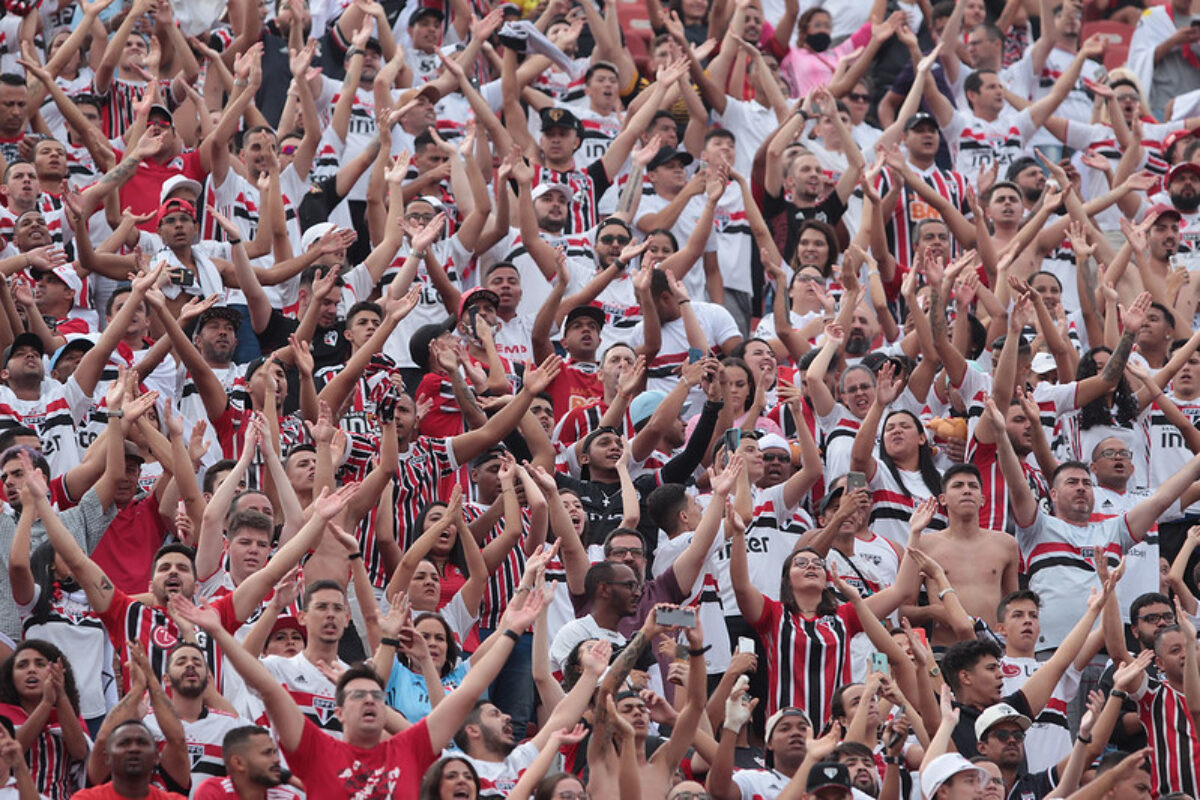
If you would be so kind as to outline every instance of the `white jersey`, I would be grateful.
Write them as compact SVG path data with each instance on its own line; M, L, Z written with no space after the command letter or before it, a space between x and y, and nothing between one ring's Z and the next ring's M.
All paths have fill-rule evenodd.
M223 742L226 734L231 730L253 724L249 720L206 706L200 718L194 721L181 720L183 726L191 764L191 796L195 795L200 784L209 778L227 775L223 759ZM165 740L155 715L151 714L142 719L159 743Z
M516 747L503 761L485 761L467 755L458 750L447 750L444 754L466 759L475 769L480 781L479 798L505 798L512 791L520 777L536 758L539 752L538 748L530 741Z
M1116 587L1117 602L1123 621L1129 623L1129 610L1134 600L1143 594L1159 591L1160 586L1158 530L1156 524L1148 531L1144 541L1129 549L1125 554L1126 572ZM1148 489L1137 489L1121 492L1101 486L1097 483L1094 488L1095 503L1092 516L1092 521L1103 521L1127 512L1152 494Z
M497 318L498 329L494 332L494 342L499 355L511 363L516 364L533 361L533 352L531 335L534 322L534 317L530 315L517 315L507 322Z
M680 605L697 608L698 617L706 634L706 644L712 646L705 654L707 674L721 674L728 669L731 656L731 647L725 623L726 612L723 606L718 578L721 573L719 556L725 545L724 537L716 536L706 555L703 566L692 587L680 586L687 598ZM658 577L666 571L692 542L696 532L690 531L670 539L660 533L658 546L654 553L653 576Z
M263 664L288 692L304 714L325 733L337 739L342 739L342 724L336 715L335 686L306 656L303 651L289 658L281 656L268 656L262 659ZM346 669L350 666L339 659L335 668Z
M1168 478L1179 472L1194 455L1186 445L1179 429L1168 421L1156 404L1150 405L1149 430L1150 442L1149 447L1148 486L1158 487ZM1189 399L1182 398L1172 392L1168 392L1169 397L1194 426L1200 421L1200 397ZM1179 510L1177 502L1162 516L1162 521L1176 521L1184 515L1200 515L1200 501L1186 510Z
M589 99L585 97L577 102L556 104L571 111L579 119L582 129L581 143L575 154L576 169L585 170L594 162L604 157L612 143L622 130L622 118L616 113L605 115L592 110Z
M683 248L695 229L696 223L704 209L706 202L704 193L699 193L689 199L670 230L675 237L679 247ZM708 300L704 269L700 259L684 274L683 283L690 297L695 300ZM668 206L672 201L658 194L644 195L638 206L639 222L642 217L651 214L656 214ZM717 252L715 237L710 235L705 245L704 252Z
M491 264L503 261L512 263L520 277L522 296L517 309L517 314L534 317L549 299L552 289L552 285L528 251L517 228L511 228L507 236L480 257L480 271L484 273ZM595 273L595 261L592 230L563 236L540 232L541 238L552 247L563 247L567 256L568 284L564 297L581 291Z
M784 503L783 496L784 485L780 484L766 489L751 487L753 503L753 515L745 535L750 582L771 600L778 600L783 562L793 551L802 533L813 527L808 515L797 506L789 509ZM717 555L717 563L720 573L717 577L721 592L721 600L726 616L740 616L729 570L730 545L723 535L717 535L722 545Z
M1024 154L1028 142L1035 130L1029 110L1012 114L1003 113L995 120L990 122L980 118L969 111L956 110L949 124L943 129L943 133L955 156L954 170L974 182L981 170L995 163L1001 173L1018 158Z
M48 377L42 380L39 397L32 400L21 399L6 385L0 385L0 423L11 421L25 426L37 432L41 445L41 453L47 460L53 475L63 475L82 461L76 444L75 427L65 393L64 385Z
M1039 510L1035 519L1028 527L1016 526L1016 537L1029 577L1029 588L1038 593L1042 601L1040 617L1041 631L1037 645L1039 650L1056 648L1086 611L1087 599L1092 588L1100 588L1093 564L1096 557L1104 553L1113 567L1118 559L1136 545L1123 515L1083 526L1075 526Z
M669 392L679 379L677 369L686 362L690 347L682 318L661 323L661 347L647 369L647 390ZM741 334L730 312L720 305L705 302L693 301L691 306L705 335L711 355L720 355L722 343ZM644 323L640 322L633 329L631 340L640 344L645 341ZM702 393L695 398L703 402ZM702 407L695 403L694 408Z
M1069 755L1072 748L1072 740L1067 720L1067 705L1078 693L1080 686L1080 672L1071 664L1051 694L1045 706L1026 733L1025 748L1028 772L1037 773L1050 768ZM1000 661L1002 678L1002 695L1007 696L1021 689L1026 682L1042 664L1035 658L1004 655Z

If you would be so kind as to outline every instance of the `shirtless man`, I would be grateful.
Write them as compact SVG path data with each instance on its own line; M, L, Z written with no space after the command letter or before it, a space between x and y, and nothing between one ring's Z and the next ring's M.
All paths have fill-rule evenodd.
M978 470L973 464L956 464L947 470L943 477L943 491L938 501L946 510L949 525L945 530L926 533L921 539L921 546L927 555L943 567L965 610L970 616L985 619L990 626L996 625L996 610L1002 598L1018 588L1019 553L1015 540L1002 532L980 528L979 509L982 502L982 481ZM956 639L938 617L930 612L929 607L908 610L908 617L916 624L918 618L934 620L933 643L949 647Z
M641 797L664 797L670 787L675 770L694 739L707 698L703 633L698 619L695 627L683 629L687 637L689 651L686 701L672 730L672 736L650 756L646 756L646 743L651 721L646 705L638 693L619 691L630 671L648 651L651 643L662 632L674 638L681 629L659 626L655 621L658 610L679 608L668 604L659 604L617 657L602 683L597 704L597 724L593 736L611 736L614 731L619 735L629 726L633 727L634 750L637 760L638 783L642 788ZM610 769L602 771L615 776L619 775L615 752L606 744L604 754L611 757ZM593 781L599 772L593 762Z

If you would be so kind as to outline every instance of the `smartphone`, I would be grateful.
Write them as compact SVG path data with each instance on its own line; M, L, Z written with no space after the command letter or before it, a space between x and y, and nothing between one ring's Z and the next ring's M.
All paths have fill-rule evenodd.
M723 444L726 454L727 459L737 452L740 447L741 432L739 428L729 428L723 435Z
M689 348L688 353L688 362L689 364L698 362L703 358L704 354L702 350L698 348Z
M659 625L675 627L695 628L696 624L696 613L694 609L686 608L678 609L658 609L655 613L655 620Z
M871 667L871 671L888 674L889 669L889 663L886 655L882 653L876 652L871 654L870 661Z
M866 487L866 478L865 473L852 471L847 473L845 485L845 492L849 493L858 489L862 489Z
M755 644L754 640L748 637L740 636L742 637L738 637L737 650L738 653L753 654L755 653Z
M472 339L478 339L477 327L478 307L477 305L472 305L467 310L469 318L469 331Z
M927 648L928 644L926 632L924 628L914 628L913 630L914 634L923 648Z
M439 52L444 56L448 58L460 52L465 49L465 45L461 42L453 44L445 45L439 48Z

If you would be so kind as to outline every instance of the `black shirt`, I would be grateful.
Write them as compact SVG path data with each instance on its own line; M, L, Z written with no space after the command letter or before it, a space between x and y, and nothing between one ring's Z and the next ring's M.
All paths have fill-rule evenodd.
M806 221L811 219L825 222L835 227L847 209L835 190L813 207L802 208L784 199L782 195L764 194L763 215L770 228L777 233L781 232L785 233L782 253L784 263L790 263L797 248L800 226ZM780 241L777 234L776 242Z

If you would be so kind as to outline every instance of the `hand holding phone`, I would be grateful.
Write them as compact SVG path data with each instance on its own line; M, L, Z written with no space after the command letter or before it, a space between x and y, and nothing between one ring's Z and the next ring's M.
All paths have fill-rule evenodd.
M660 608L655 610L655 621L658 625L666 627L696 628L696 613L694 609L688 608Z

